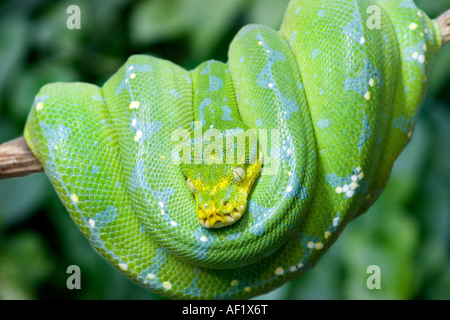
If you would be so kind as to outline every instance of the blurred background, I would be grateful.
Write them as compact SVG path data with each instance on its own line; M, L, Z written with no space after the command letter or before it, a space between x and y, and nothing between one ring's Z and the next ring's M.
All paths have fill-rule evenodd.
M20 136L35 95L43 84L59 81L82 81L102 85L132 54L144 53L168 59L191 70L206 59L226 61L229 43L241 27L250 23L260 23L277 29L280 23L289 0L169 0L129 1L125 0L89 1L12 0L0 2L0 143ZM386 189L374 207L349 225L335 244L311 271L262 298L273 299L450 299L450 44L440 54L435 65L429 94L411 143L397 161ZM0 181L0 299L162 299L139 287L123 276L100 257L78 230L57 197L45 175L41 173L27 177ZM450 7L450 0L416 0L417 5L434 18ZM381 267L381 290L371 290L366 288L366 268L373 264ZM67 30L67 7L74 4L81 8L81 30ZM74 264L81 268L81 290L67 290L67 267Z

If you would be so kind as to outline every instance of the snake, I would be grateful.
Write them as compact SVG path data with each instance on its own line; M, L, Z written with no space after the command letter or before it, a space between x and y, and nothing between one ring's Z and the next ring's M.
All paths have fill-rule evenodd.
M433 61L442 45L442 36L436 23L410 0L291 0L279 30L256 24L244 26L230 43L227 63L209 59L191 71L163 59L141 54L132 55L120 69L101 86L80 82L47 84L36 94L24 131L27 144L42 164L57 194L77 226L98 253L128 278L152 292L172 299L248 299L273 290L311 269L335 241L348 223L369 209L383 191L395 160L410 140L425 99Z

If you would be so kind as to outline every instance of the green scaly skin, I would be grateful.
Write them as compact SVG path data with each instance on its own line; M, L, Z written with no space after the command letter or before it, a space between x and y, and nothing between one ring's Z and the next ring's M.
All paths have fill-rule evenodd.
M442 43L437 25L409 0L320 0L316 1L292 0L279 32L253 24L242 29L231 43L228 64L210 60L190 72L168 61L140 55L133 56L101 87L84 83L56 83L44 86L36 97L25 128L25 138L31 149L43 165L57 193L77 225L99 253L132 280L158 294L174 298L203 298L210 299L249 298L272 290L310 269L336 239L347 223L369 208L383 190L394 162L411 137L416 119L424 100L432 62ZM237 159L227 165L176 164L172 152L179 142L171 139L175 130L184 129L193 138L194 121L201 122L203 135L212 127L222 131L233 128L267 130L268 140L261 172L257 164L240 164L253 181L239 182L233 181L233 169L240 163ZM246 204L242 217L232 225L217 229L204 227L199 223L205 203L214 204L213 216L218 219L224 202L232 207ZM366 24L371 14L366 9L375 4L381 8L381 28L370 30ZM281 135L279 146L270 139L275 129ZM186 186L188 178L194 183L194 196ZM270 164L278 162L279 166L269 174Z

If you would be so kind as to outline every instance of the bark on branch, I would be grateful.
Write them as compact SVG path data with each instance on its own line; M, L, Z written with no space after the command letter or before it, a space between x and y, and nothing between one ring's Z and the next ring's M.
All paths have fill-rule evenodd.
M24 176L28 175L32 173L44 171L42 166L32 153L25 141L26 140L22 137L16 139L0 145L0 180L8 178ZM444 45L450 42L450 10L448 10L439 17L436 20L439 26L443 39L443 45Z
M2 179L16 177L25 176L35 172L43 172L43 167L33 154L26 143L24 138L21 137L0 145L0 180Z
M450 10L448 10L440 16L436 20L440 28L443 39L443 45L444 45L450 42Z

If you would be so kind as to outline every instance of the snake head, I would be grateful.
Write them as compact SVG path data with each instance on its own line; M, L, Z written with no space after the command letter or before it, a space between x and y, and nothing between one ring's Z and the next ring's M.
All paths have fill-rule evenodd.
M247 205L248 197L255 182L261 171L262 159L260 158L253 164L200 164L184 165L183 170L186 176L187 187L195 197L198 219L200 224L207 228L220 228L231 225L238 221L244 213Z

